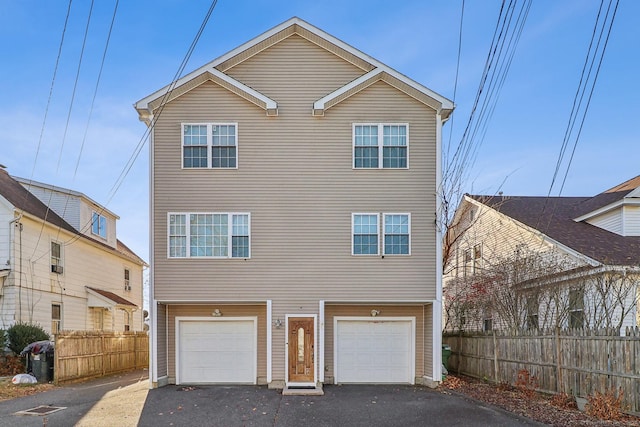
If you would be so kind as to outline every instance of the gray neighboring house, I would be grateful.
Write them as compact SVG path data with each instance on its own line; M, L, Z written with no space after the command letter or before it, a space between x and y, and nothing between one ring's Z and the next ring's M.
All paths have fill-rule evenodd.
M267 384L272 388L308 388L320 391L323 383L362 383L437 384L441 379L441 237L434 223L440 174L441 129L454 107L451 101L299 18L292 18L135 103L139 118L151 127L151 268L150 272L151 386L171 384Z

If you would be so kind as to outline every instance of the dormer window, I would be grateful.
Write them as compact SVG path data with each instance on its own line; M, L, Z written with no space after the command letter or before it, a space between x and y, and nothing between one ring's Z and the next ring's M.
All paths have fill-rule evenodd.
M105 239L107 238L106 225L107 222L106 217L94 211L92 218L92 234L97 235Z

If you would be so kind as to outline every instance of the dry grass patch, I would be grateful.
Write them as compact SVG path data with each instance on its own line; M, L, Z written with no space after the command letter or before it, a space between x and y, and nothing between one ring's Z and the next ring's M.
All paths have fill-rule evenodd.
M23 397L55 388L53 384L44 383L32 384L13 384L11 381L11 377L0 378L0 401Z

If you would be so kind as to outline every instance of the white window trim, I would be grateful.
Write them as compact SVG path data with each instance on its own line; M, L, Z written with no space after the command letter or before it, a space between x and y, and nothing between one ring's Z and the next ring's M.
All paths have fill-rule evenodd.
M351 222L351 238L350 236L351 243L351 255L359 257L375 257L380 256L380 213L357 213L352 213ZM361 216L363 215L369 215L367 216L375 215L376 217L377 241L376 245L378 250L376 254L355 254L354 249L355 224L355 216Z
M410 158L409 153L410 153L409 144L410 138L409 123L352 123L352 170L374 170L378 169L395 170L407 170L411 167L409 162ZM383 162L383 130L384 126L405 126L406 130L406 150L407 154L406 159L407 164L405 168L383 168ZM378 168L356 168L355 163L356 158L355 153L355 139L356 135L355 130L357 126L377 126L378 130Z
M383 218L382 222L380 226L381 227L382 253L385 256L410 256L411 254L412 239L411 238L411 213L402 213L404 212L395 213L389 212L391 213L383 213ZM406 215L408 218L408 254L388 254L385 252L386 244L386 236L384 226L385 228L385 220L387 216L392 216L395 215Z
M53 325L56 321L57 323L57 332L59 332L63 330L62 322L63 320L63 305L61 302L53 301L51 303L51 318L52 334L54 333L53 330ZM59 315L60 315L59 319L54 319L53 316L53 306L55 305L59 307Z
M238 169L239 163L239 130L237 122L183 122L181 125L180 135L181 151L180 155L181 157L181 168L187 170L231 170ZM207 126L207 167L185 167L184 164L184 126ZM235 126L235 136L236 158L235 167L213 167L212 163L213 145L213 126Z
M108 219L105 215L93 210L92 215L91 228L91 232L94 236L98 236L102 239L107 239L108 233L107 227ZM100 234L100 219L104 217L104 236ZM98 230L98 234L94 232L94 227L95 223L94 219L97 215Z
M167 212L167 226L166 230L167 242L167 259L234 259L243 260L250 259L252 254L251 243L252 245L251 228L251 214L248 212ZM189 231L190 229L190 214L223 215L228 215L228 220L227 225L228 229L227 256L190 256L190 244L191 236ZM233 217L234 215L246 215L248 218L248 245L249 253L247 257L232 257ZM185 215L186 241L186 256L183 257L177 256L172 257L169 255L171 250L170 243L170 215Z
M58 245L60 249L60 257L59 255L57 266L62 267L64 274L64 246L62 242L55 240L51 239L53 240L50 240L49 248L50 252L50 261L51 259L51 262L53 257L51 244L54 243ZM54 274L54 273L51 269L50 273ZM51 264L52 266L55 264Z
M126 291L131 291L131 269L127 267L124 267L123 273L124 289ZM128 278L125 276L127 276L126 272L128 272Z

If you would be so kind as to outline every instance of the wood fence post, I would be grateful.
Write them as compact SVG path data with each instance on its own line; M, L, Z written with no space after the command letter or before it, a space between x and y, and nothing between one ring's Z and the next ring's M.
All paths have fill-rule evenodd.
M106 365L105 358L105 347L104 340L105 338L103 333L100 338L101 349L102 359L102 376L105 376L105 363Z
M564 390L562 379L562 356L561 347L560 332L559 327L555 327L555 336L556 358L556 391L561 393L565 391Z
M499 384L500 381L498 359L498 353L497 340L495 330L493 330L492 333L493 337L494 357L494 362L495 380L495 384Z

